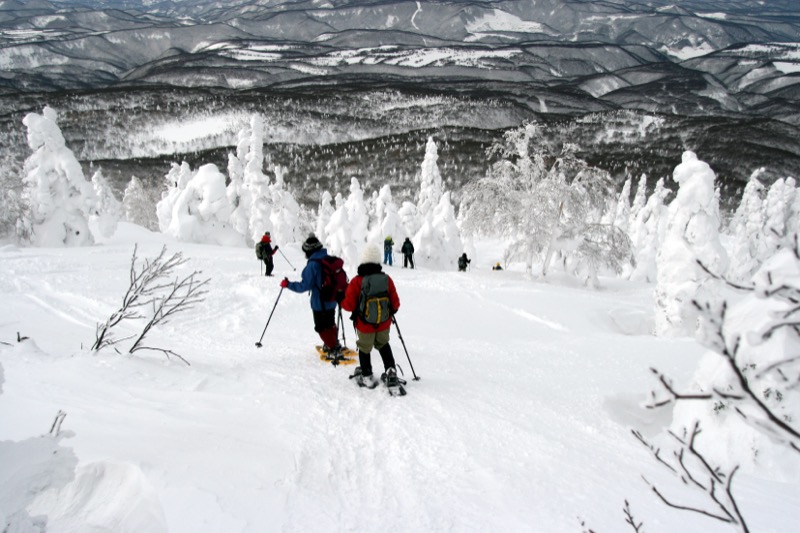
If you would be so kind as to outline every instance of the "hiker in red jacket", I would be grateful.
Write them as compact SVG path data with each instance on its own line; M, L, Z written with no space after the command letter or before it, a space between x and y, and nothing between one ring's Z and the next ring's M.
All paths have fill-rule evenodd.
M399 310L400 302L393 280L382 271L380 250L374 245L367 245L363 252L357 274L350 282L341 305L345 311L352 311L358 338L356 344L358 348L360 367L356 368L354 375L359 385L374 389L379 383L373 375L370 354L373 348L378 349L386 373L380 377L388 386L397 382L395 363L389 339L392 316Z
M261 246L261 256L262 260L265 264L265 276L272 276L272 272L274 268L273 254L277 253L279 247L277 245L273 248L271 244L271 239L270 232L266 231L262 237L260 242Z

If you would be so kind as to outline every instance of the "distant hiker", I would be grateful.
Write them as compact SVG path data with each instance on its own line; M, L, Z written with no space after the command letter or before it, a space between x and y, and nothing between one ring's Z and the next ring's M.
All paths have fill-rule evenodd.
M387 264L392 267L392 248L394 244L391 235L390 235L385 238L384 243L384 253L383 264Z
M279 248L277 245L273 248L271 244L271 239L270 232L266 231L262 237L260 242L256 244L256 256L264 262L265 266L265 276L271 276L274 269L274 262L273 257Z
M467 258L467 254L463 253L458 259L458 268L460 272L466 271L469 263L471 263L471 260Z
M373 375L370 354L373 348L377 349L381 357L385 372L380 379L390 386L398 382L393 354L389 342L390 328L393 316L399 308L400 302L392 279L382 271L379 249L374 245L367 245L363 251L357 274L350 282L341 305L344 310L353 312L353 317L357 334L357 343L360 366L355 369L354 375L359 385L371 388L377 387L378 382Z
M281 281L280 286L297 293L311 292L310 305L313 314L314 328L324 343L324 348L335 356L341 354L341 346L338 339L338 329L336 323L336 312L337 300L324 298L321 293L323 277L323 267L321 261L328 256L327 251L313 233L302 243L302 249L308 261L301 274L301 282L289 281L286 277Z
M414 263L413 258L414 248L413 244L407 236L401 248L401 251L404 257L404 261L403 268L410 266L414 270Z
M499 271L499 270L503 270L502 266L501 266L500 262L497 262L492 268L492 270Z

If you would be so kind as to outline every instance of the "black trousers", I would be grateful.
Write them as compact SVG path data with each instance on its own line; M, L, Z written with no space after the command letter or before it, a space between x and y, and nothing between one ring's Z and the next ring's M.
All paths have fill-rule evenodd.
M403 263L404 268L410 266L413 270L414 266L413 255L411 254L404 254L404 265Z

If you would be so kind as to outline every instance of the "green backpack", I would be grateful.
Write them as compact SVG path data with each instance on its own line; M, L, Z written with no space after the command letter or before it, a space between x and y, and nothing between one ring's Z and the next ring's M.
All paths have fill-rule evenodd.
M377 273L368 275L362 278L361 291L358 308L360 321L368 324L377 325L381 324L391 319L392 313L389 296L389 278L384 272Z
M257 259L262 260L264 259L263 250L263 243L259 241L259 242L256 243L255 247L255 251Z

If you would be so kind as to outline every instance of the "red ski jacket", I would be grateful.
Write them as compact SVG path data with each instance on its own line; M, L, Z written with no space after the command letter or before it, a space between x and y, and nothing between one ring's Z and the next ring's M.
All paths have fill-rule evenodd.
M356 275L350 282L347 288L344 299L340 305L344 310L352 312L357 311L360 297L363 275ZM356 312L355 326L357 330L363 332L368 333L385 330L391 327L391 319L376 325L365 323L359 319ZM400 308L400 301L393 280L387 275L388 281L389 301L394 314Z

